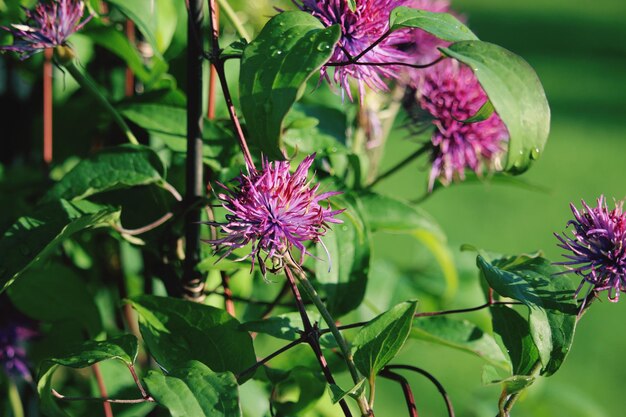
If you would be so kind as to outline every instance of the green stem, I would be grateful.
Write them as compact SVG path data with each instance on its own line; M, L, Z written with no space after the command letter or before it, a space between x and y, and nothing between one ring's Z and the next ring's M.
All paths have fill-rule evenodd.
M336 341L345 360L354 383L357 384L360 379L349 347L336 325L334 320L318 293L304 274L298 274L298 277L304 291L314 304L324 319ZM358 400L360 410L363 416L372 416L373 413L363 394Z
M113 119L125 134L129 142L138 146L139 143L129 127L121 116L102 93L95 82L85 73L78 68L74 59L63 62L64 66L81 87L90 93L112 117Z
M510 396L509 397L504 404L497 417L510 417L510 412L516 402L523 391L523 390L515 393ZM528 375L534 376L541 370L542 366L541 361L538 360L530 371Z
M236 30L240 37L244 38L247 42L251 42L251 37L245 28L243 24L230 5L227 0L217 0L219 5L226 15L226 16Z
M7 392L8 390L8 397L11 409L14 417L24 417L24 411L23 406L19 392L15 383L11 378L7 378L8 387Z

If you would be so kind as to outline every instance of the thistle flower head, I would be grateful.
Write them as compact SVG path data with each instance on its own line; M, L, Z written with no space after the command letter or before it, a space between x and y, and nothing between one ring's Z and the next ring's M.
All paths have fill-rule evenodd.
M626 290L626 214L623 210L623 202L616 202L613 210L608 209L605 198L602 196L597 199L597 207L590 207L582 200L583 208L581 212L571 203L571 209L575 219L568 221L568 226L572 226L571 236L554 234L560 242L558 246L570 252L563 256L569 260L557 264L567 266L569 272L575 273L583 278L576 294L580 291L585 282L590 283L596 293L607 289L609 301L617 302L621 291Z
M25 24L13 24L9 27L1 28L13 34L15 44L0 47L0 49L17 52L23 60L45 49L65 45L69 36L81 29L92 17L89 16L81 22L84 11L84 3L80 0L51 0L47 2L39 3L34 10L25 10L27 19Z
M325 233L330 223L341 223L335 216L344 210L331 210L330 203L323 206L321 202L340 192L329 192L318 194L319 185L312 186L311 181L307 180L307 174L315 157L314 153L303 160L293 174L290 171L290 163L286 161L270 162L264 159L262 169L237 178L237 186L232 190L222 185L226 192L218 194L223 206L228 212L225 223L218 224L225 237L208 242L215 245L218 250L224 248L222 258L231 254L234 250L251 244L251 251L244 259L251 258L253 265L257 259L264 275L266 272L266 261L270 259L275 269L279 269L292 258L291 251L294 247L300 251L300 265L306 255L310 255L304 245L308 242L318 242Z
M348 80L353 79L357 82L360 96L362 97L366 86L377 91L386 91L388 88L384 80L399 78L399 66L390 64L401 62L415 62L417 58L413 55L417 50L407 51L406 45L415 42L414 30L404 29L386 35L389 28L389 15L394 8L401 6L418 7L427 10L441 7L441 1L435 0L356 0L356 10L351 11L347 0L302 0L301 9L309 12L327 26L339 24L342 31L341 38L329 62L331 64L343 64L335 67L333 79L348 95L352 101L352 97ZM358 60L359 63L345 64L365 51L376 44ZM329 82L328 66L324 66L320 72Z
M14 324L8 324L0 327L0 364L4 369L7 375L15 377L20 377L28 381L32 379L30 371L27 364L26 353L22 346L23 342L31 338L35 335L34 331L27 327Z
M508 138L508 132L504 124L497 114L493 114L486 120L474 123L463 122L471 117L487 102L488 98L471 69L452 60L446 60L426 70L414 71L413 85L416 89L416 100L407 102L409 109L417 105L420 111L427 114L432 120L435 130L431 138L432 150L432 165L429 181L429 191L433 189L434 183L437 178L445 185L449 184L453 179L465 179L465 169L470 168L479 175L485 168L492 169L497 167L498 159L503 150L502 145Z

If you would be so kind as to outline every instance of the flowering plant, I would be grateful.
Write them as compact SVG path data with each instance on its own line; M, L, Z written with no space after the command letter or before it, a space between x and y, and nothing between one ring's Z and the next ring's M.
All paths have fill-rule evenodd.
M0 1L0 80L13 80L1 93L16 110L0 159L0 293L0 393L0 407L15 417L27 415L56 417L106 415L211 417L416 415L423 410L453 415L493 415L509 417L519 411L542 417L541 390L564 365L579 324L605 291L612 302L626 289L626 218L621 201L598 195L597 205L570 206L574 217L554 236L542 229L567 260L553 262L542 252L508 255L450 242L479 241L489 232L503 248L518 217L510 206L529 198L514 188L542 189L520 178L544 153L552 117L542 82L530 64L483 33L496 22L483 23L482 30L471 31L472 14L445 0L318 0L243 2L223 0L148 0L126 1L38 0L23 8ZM14 148L12 125L33 126L35 140ZM505 184L508 194L494 203L482 183ZM21 104L42 98L44 111L21 112ZM455 354L469 354L475 362L453 360ZM437 388L433 396L417 377ZM479 372L487 388L476 388ZM470 196L462 192L480 182ZM467 223L478 228L466 235Z

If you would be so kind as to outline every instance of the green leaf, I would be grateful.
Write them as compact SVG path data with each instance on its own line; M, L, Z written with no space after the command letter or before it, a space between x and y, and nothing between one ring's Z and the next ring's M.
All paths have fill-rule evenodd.
M347 210L337 217L344 223L334 225L317 245L317 254L320 260L315 263L316 279L321 285L326 295L326 305L331 314L338 317L344 315L358 307L364 298L371 259L370 234L361 217L355 201L349 202L346 195L339 197L333 197L333 202ZM326 250L329 252L330 264L327 260Z
M458 289L458 275L452 254L447 244L445 235L432 217L419 207L413 207L399 200L373 193L367 193L360 197L363 209L363 215L366 222L373 232L380 231L391 233L407 234L419 241L431 252L440 267L447 285L446 292L443 299L451 299Z
M237 374L257 362L250 335L239 329L240 323L223 310L193 302L166 297L146 296L133 297L129 302L138 313L142 335L152 355L161 366L168 370L174 369L183 365L190 360L198 360L217 372L229 371Z
M267 334L276 338L291 341L297 340L300 337L304 327L301 317L299 313L288 313L286 314L276 315L263 320L257 320L244 323L240 327L240 329L249 332L253 332Z
M365 390L367 379L363 378L355 385L347 391L342 390L338 385L334 384L328 384L329 390L333 404L336 404L342 400L347 396L357 399L362 395Z
M280 139L283 119L306 85L306 81L322 67L331 57L341 32L337 25L325 28L320 21L308 13L300 11L281 12L269 21L255 40L246 46L241 63L241 68L239 84L241 105L251 139L258 144L265 155L273 159L285 159L280 150Z
M76 233L85 229L107 225L119 219L119 210L114 208L96 205L85 201L70 203L64 200L59 200L42 206L31 215L22 217L8 229L0 240L0 252L2 256L0 263L0 292L4 291L7 287L27 269L42 260L57 247L57 245Z
M443 40L451 42L467 41L478 40L475 34L454 16L447 13L439 13L407 7L398 7L391 11L389 25L390 31L394 31L405 28L419 28Z
M348 5L349 9L353 12L355 12L357 8L356 0L347 0Z
M144 380L149 394L161 405L168 409L172 417L237 417L241 416L237 381L231 372L216 373L199 361L190 361L183 366L173 369L166 375L156 371L150 371L148 375Z
M274 381L272 404L275 410L277 416L285 416L308 415L306 411L310 410L319 400L324 395L326 388L326 382L319 371L300 366L295 366L287 372L268 372L270 379ZM299 392L297 399L294 399L294 392Z
M557 371L567 355L571 346L576 326L578 309L574 296L575 292L574 286L570 279L562 275L555 275L563 271L542 257L532 257L527 255L500 259L490 264L479 255L476 262L490 286L501 296L512 298L521 302L529 308L529 323L531 336L538 350L541 361L543 365L542 374L548 376Z
M372 320L358 332L352 344L354 351L354 362L361 373L369 378L378 374L387 363L394 358L406 341L410 333L414 315L417 307L417 301L408 301L399 304Z
M90 335L95 337L102 329L102 322L98 308L95 303L93 295L89 292L83 280L72 270L62 265L54 264L43 268L31 269L24 274L8 288L7 292L13 304L23 313L34 319L47 322L65 320L78 321L83 329L87 331Z
M57 183L51 188L42 201L47 202L59 199L74 200L80 200L95 194L112 190L150 184L160 184L164 182L165 169L157 154L148 147L132 145L123 145L106 149L88 158L84 159L69 172Z
M494 332L500 336L505 347L511 362L514 375L529 375L533 367L539 359L539 352L532 338L528 321L524 318L516 311L506 306L492 306L491 311L493 319L493 326Z
M460 122L468 124L481 122L487 120L492 116L495 111L493 105L490 100L487 100L483 106L472 116L464 120L460 120Z
M103 341L89 341L75 348L66 355L44 361L40 367L37 388L40 398L40 409L47 417L69 417L56 403L51 393L53 375L59 366L63 366L77 369L89 367L99 362L112 359L120 360L127 365L134 363L137 355L137 339L131 335L126 335L119 337Z
M522 391L530 386L535 382L536 378L532 376L520 375L516 375L505 378L501 378L498 373L497 370L490 366L486 366L483 368L482 381L483 385L489 386L490 385L503 384L503 389L506 395L510 395Z
M509 133L508 151L506 170L516 174L522 173L528 169L532 160L538 159L545 146L550 131L550 110L543 87L537 75L530 65L520 57L501 47L493 44L479 41L462 41L440 49L444 54L456 59L469 66L474 72L498 114L505 124Z
M437 316L433 317L425 317L417 318L413 321L413 325L410 337L449 347L477 355L489 363L504 369L508 369L507 361L493 337L469 321L453 319L443 316Z

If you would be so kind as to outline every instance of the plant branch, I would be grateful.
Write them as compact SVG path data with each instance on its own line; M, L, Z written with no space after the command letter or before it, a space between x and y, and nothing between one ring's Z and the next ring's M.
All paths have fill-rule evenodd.
M398 163L396 165L377 177L368 187L373 187L381 181L391 176L402 169L409 164L431 149L430 145L424 145L416 151Z
M231 316L235 317L236 314L235 307L233 300L233 295L229 284L231 276L225 271L220 271L222 285L224 296L225 309Z
M68 401L86 401L101 402L106 405L110 406L110 404L138 404L148 402L156 402L153 398L127 399L112 399L101 397L103 398L85 397L71 397L65 396L52 389L51 391L53 396L61 400Z
M183 292L187 298L193 301L201 301L204 296L204 282L203 275L196 269L200 259L200 234L201 208L197 203L203 196L202 125L203 127L202 106L203 72L203 52L201 43L193 41L200 32L203 18L202 0L189 0L187 67L187 138L186 171L186 189L185 202L187 209L184 228L185 232L185 254L182 284Z
M160 218L153 222L147 225L140 228L134 229L125 229L120 225L114 224L112 225L113 229L122 234L132 236L136 236L153 230L157 228L166 222L173 217L173 213L169 212Z
M44 52L43 79L43 157L45 165L51 165L53 158L53 74L53 68L52 63L53 53L53 49L47 48Z
M306 341L302 336L301 338L293 341L281 348L264 358L260 360L252 366L245 370L241 372L236 376L237 380L240 380L244 377L254 373L259 367L270 361L274 358L296 346Z
M452 403L444 387L433 375L426 371L420 368L408 365L387 365L383 371L388 370L394 370L398 369L411 371L420 374L430 380L436 387L444 400L449 417L455 417L455 415Z
M108 396L106 388L103 377L98 364L96 362L92 367L97 383L101 396L106 399ZM104 413L106 417L113 417L112 407L108 401L104 401L103 404Z
M380 376L397 382L401 385L407 406L410 417L419 417L413 393L409 383L407 379L402 376L387 369L383 369L380 373Z
M392 33L391 30L387 30L387 31L371 44L357 55L351 59L349 60L353 62L353 63L357 63L357 61L373 49L382 42Z
M417 69L425 69L433 66L437 64L442 61L446 57L441 57L436 60L430 63L424 64L413 64L402 62L356 62L350 61L334 62L330 62L324 65L330 67L340 67L352 65L371 66L400 66L412 68Z

